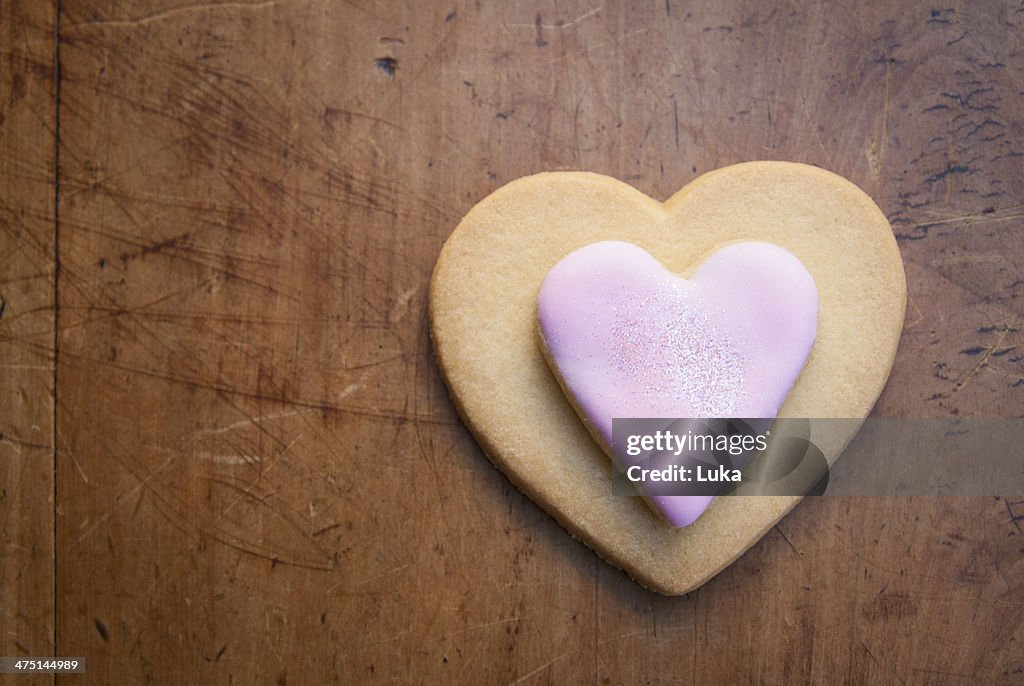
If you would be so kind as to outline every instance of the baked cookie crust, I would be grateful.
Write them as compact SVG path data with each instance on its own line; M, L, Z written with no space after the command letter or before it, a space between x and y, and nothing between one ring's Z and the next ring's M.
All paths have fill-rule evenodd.
M874 202L852 183L820 168L790 162L750 162L706 173L662 203L611 177L581 172L542 173L512 181L482 200L462 220L441 250L430 286L430 324L436 357L456 408L487 456L514 484L558 520L574 536L643 585L665 594L683 594L700 586L741 555L801 500L790 496L717 498L694 525L676 530L649 510L642 500L612 495L612 464L582 422L545 360L536 330L536 297L547 272L565 255L588 244L606 240L628 241L646 249L674 273L688 278L706 256L727 243L750 240L774 243L795 254L813 276L819 295L818 334L806 364L779 412L779 417L861 418L867 415L884 386L893 362L904 321L906 289L902 260L889 223ZM838 457L851 434L819 444L831 462Z

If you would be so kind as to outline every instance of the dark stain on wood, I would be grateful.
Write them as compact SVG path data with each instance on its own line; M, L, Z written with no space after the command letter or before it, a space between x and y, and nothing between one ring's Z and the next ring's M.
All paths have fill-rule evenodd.
M389 56L375 58L375 63L377 67L381 72L390 77L394 77L398 68L398 61L395 57Z
M109 631L106 625L99 619L95 617L94 621L94 625L97 632L101 638L105 642L110 642L110 636Z

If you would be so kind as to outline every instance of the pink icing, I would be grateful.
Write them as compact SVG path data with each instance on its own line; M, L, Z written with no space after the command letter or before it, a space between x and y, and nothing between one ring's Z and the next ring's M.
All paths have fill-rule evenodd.
M817 291L811 275L796 257L776 245L760 242L731 243L709 256L690 280L674 276L646 251L631 243L608 241L589 245L566 256L548 273L538 296L537 316L550 356L581 413L609 447L612 442L612 418L641 417L685 418L698 417L774 418L804 364L815 338L817 325ZM672 526L687 526L697 519L712 501L711 495L647 497Z

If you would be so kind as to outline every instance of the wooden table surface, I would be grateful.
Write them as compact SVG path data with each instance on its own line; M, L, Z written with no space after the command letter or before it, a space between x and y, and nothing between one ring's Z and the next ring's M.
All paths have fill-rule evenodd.
M695 593L673 599L647 592L571 538L491 466L458 420L434 363L426 325L426 288L439 248L472 204L511 179L541 170L582 169L613 175L661 200L704 171L744 160L784 159L821 165L853 180L878 201L900 239L910 291L906 327L891 379L874 412L880 416L1020 416L1024 410L1024 135L1024 6L1018 2L880 3L800 2L487 2L88 0L0 0L0 655L86 655L88 672L65 683L453 683L1024 684L1024 500L992 498L816 498L805 501L734 565ZM52 683L43 677L11 677L7 684Z

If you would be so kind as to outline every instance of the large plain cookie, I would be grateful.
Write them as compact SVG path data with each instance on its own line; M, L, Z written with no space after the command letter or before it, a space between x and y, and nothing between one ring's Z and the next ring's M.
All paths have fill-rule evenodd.
M579 418L546 363L536 333L536 297L546 275L559 260L576 249L601 240L626 241L644 248L671 271L688 278L707 255L730 242L753 240L774 243L796 256L815 279L819 302L817 337L807 362L781 408L779 417L866 417L885 383L896 351L905 311L905 280L900 255L887 220L870 198L843 178L811 166L780 162L757 162L731 166L699 177L663 204L614 179L584 172L545 173L519 179L495 191L471 210L448 239L437 262L430 290L431 325L436 354L456 407L488 457L519 487L579 539L644 585L666 594L682 594L699 586L738 557L800 501L794 496L717 498L692 526L676 530L651 512L640 499L612 495L612 465ZM830 461L836 458L852 435L839 435L818 444Z

